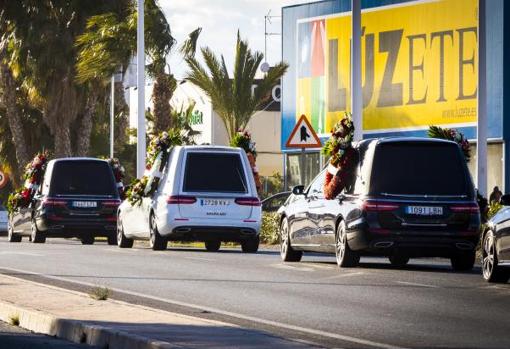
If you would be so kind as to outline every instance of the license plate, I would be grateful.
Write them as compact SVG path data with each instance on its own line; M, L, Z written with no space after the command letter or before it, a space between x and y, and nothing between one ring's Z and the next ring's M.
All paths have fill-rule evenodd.
M76 208L96 208L97 206L97 202L87 201L73 201L72 206Z
M229 206L230 204L230 200L220 199L200 199L200 205L203 206Z
M406 209L406 213L412 215L434 216L438 216L443 215L443 207L439 207L419 206L408 206Z

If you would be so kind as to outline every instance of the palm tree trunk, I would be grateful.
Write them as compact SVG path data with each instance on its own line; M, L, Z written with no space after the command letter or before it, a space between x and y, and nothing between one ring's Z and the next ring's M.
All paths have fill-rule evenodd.
M69 125L63 125L55 129L53 135L54 133L54 139L55 157L58 158L70 157L72 155L71 140L71 134Z
M171 115L170 100L176 88L176 81L173 76L164 72L162 72L157 75L153 90L154 112L154 125L155 133L157 133L169 130L172 126Z
M78 132L78 136L76 144L76 151L75 153L79 156L87 156L89 152L90 148L90 139L92 130L93 122L93 115L94 115L98 98L97 93L91 90L90 93L86 99L85 109L82 117L80 130Z
M17 169L19 173L23 173L25 165L30 161L27 149L27 147L21 116L17 107L16 98L16 84L10 68L5 63L1 61L5 51L2 49L0 53L0 84L2 85L3 95L3 102L5 106L7 116L10 130L12 135L15 148L17 163Z

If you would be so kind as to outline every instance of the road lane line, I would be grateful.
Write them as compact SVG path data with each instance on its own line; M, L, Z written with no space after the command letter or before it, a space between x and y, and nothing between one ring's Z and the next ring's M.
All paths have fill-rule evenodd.
M205 261L217 261L214 259L199 257L191 257L187 256L189 257L184 257L184 259L196 260Z
M349 273L345 273L331 276L318 279L319 281L322 280L329 280L346 277L359 275L363 275L366 273L362 272L353 272Z
M397 283L410 286L422 287L429 288L439 288L439 286L432 285L426 284L417 283L401 281L396 281Z
M1 250L0 255L23 255L28 256L43 257L46 255L42 254L26 252L8 251L2 251Z
M109 287L114 292L153 300L164 303L215 313L226 316L284 329L334 339L366 346L384 349L409 349L404 347L383 343L373 341L355 337L328 332L289 324L279 322L241 314L223 310L207 306L203 306L195 304L148 295L132 291ZM0 267L0 269L7 270L14 272L38 276L45 278L68 282L82 285L90 287L96 287L96 284L80 281L76 281L72 279L50 275L12 268L6 267ZM28 280L26 281L37 283L46 286L50 286L43 283Z

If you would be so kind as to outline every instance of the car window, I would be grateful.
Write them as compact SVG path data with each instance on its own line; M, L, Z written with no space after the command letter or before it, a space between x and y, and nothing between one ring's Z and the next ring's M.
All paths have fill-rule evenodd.
M62 161L56 162L53 169L50 187L50 195L89 195L112 196L118 196L110 166L105 161L93 161L81 160L79 161Z
M248 193L246 177L240 154L236 153L218 153L206 152L202 153L198 152L189 152L186 158L185 171L183 185L183 192L206 192L229 193Z
M370 184L370 193L377 195L383 193L401 195L450 195L455 196L470 195L469 185L465 161L457 145L445 143L415 142L417 143L403 142L399 143L384 143L379 145L375 151Z
M325 179L325 170L322 170L315 178L310 185L307 194L310 195L316 194L315 195L324 193L323 192L323 187Z

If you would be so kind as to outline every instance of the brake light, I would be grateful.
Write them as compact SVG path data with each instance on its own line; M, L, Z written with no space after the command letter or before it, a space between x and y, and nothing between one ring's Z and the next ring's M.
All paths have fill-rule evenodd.
M67 203L65 200L61 200L53 199L47 198L49 199L45 199L42 204L43 208L50 207L65 207Z
M261 202L258 198L254 197L249 197L247 198L236 198L235 201L236 204L244 206L261 206Z
M116 207L120 206L121 202L120 200L111 200L107 201L103 201L102 204L103 207Z
M459 205L451 206L450 208L453 212L458 213L463 213L476 214L481 213L477 204L466 204L464 205Z
M377 212L385 212L397 210L399 207L399 205L391 203L383 202L368 201L363 203L362 208L364 211Z
M196 203L197 199L195 197L189 196L181 196L177 195L179 196L169 196L167 199L167 203L170 204L192 204Z

